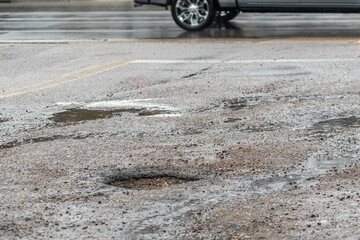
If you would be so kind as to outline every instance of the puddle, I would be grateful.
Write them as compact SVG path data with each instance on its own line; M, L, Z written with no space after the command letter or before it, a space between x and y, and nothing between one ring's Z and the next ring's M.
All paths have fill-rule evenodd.
M50 119L56 123L75 123L84 121L88 121L100 119L110 118L114 116L120 116L124 113L138 114L138 116L150 116L170 114L170 111L162 110L151 110L131 108L106 110L98 110L82 109L72 108L63 112L57 113L53 115Z
M159 175L157 176L142 176L138 177L126 178L115 179L111 181L107 182L107 184L113 186L121 188L137 190L152 190L161 189L173 186L174 185L182 185L187 183L190 182L198 180L198 179L193 178L179 177L167 175Z
M95 120L100 119L109 118L115 115L120 115L123 113L137 113L143 109L136 109L132 108L128 109L124 109L104 110L94 110L82 109L72 108L63 112L57 113L53 115L54 116L49 119L57 123L74 123L84 121Z
M359 128L360 126L360 118L358 118L353 116L351 117L346 118L342 118L330 119L325 121L321 121L314 124L310 129L311 130L315 130L322 131L328 129L350 128Z

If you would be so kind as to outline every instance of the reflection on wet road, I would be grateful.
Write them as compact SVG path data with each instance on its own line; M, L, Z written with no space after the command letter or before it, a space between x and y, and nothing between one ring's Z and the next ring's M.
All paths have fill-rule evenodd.
M315 14L253 13L241 14L230 23L226 24L215 23L207 30L200 32L187 32L177 27L171 17L170 12L160 7L150 6L134 7L132 1L127 2L105 3L21 3L1 4L0 19L0 40L45 39L139 39L210 38L281 38L304 37L360 37L360 14Z

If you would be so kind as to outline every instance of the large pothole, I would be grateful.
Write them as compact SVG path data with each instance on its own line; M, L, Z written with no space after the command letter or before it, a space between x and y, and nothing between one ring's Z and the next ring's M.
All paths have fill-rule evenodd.
M191 177L176 176L163 174L165 175L159 175L146 175L142 176L122 177L114 177L109 181L106 182L106 184L117 187L126 189L139 190L153 190L166 188L171 187L175 185L183 185L187 183L199 180L199 179Z

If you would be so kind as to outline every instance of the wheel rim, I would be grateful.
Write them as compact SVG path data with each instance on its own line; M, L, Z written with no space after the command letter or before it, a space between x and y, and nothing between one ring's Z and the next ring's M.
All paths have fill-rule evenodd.
M179 0L176 4L176 16L180 22L191 27L198 26L204 23L208 17L209 13L209 6L207 0Z

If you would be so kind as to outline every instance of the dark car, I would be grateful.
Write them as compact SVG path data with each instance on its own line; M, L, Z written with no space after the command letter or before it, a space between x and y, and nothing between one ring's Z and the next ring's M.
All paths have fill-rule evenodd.
M237 16L239 12L311 12L315 13L320 12L348 13L353 12L360 12L360 0L134 0L136 5L148 4L157 5L166 7L171 6L171 10L172 16L175 21L181 28L192 31L201 30L211 25L214 20L222 21L224 22L229 21Z

